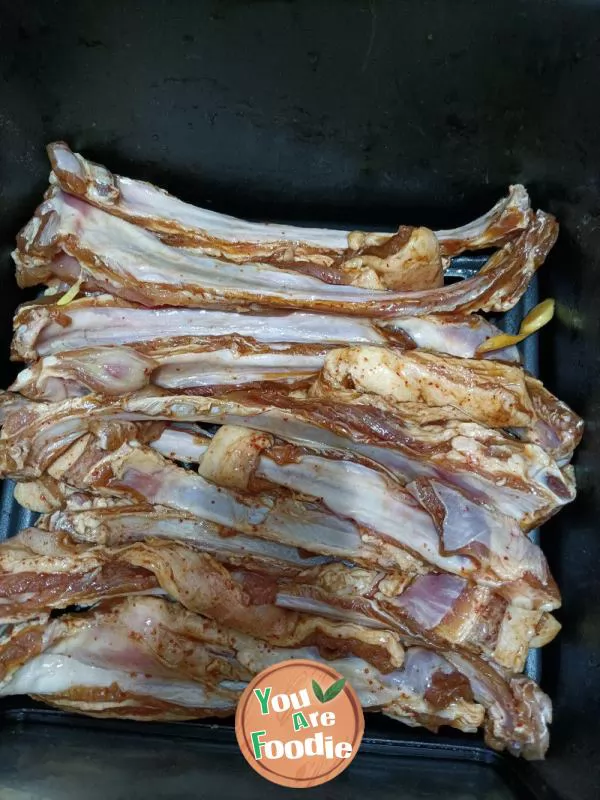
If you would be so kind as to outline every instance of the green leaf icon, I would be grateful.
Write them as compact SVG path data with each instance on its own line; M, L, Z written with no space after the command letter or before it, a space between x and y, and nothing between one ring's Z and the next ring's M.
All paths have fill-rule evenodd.
M312 688L316 698L322 703L326 702L325 701L324 693L319 685L316 680L312 679Z
M324 695L324 703L334 699L342 690L346 682L346 678L341 678L333 683L326 691Z
M322 703L326 703L335 698L342 690L346 682L346 678L342 678L334 682L334 683L324 692L317 682L313 678L312 686L315 697Z

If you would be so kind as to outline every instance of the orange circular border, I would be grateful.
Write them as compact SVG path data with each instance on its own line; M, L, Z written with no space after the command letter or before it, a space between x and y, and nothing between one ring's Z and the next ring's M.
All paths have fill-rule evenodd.
M290 659L273 665L257 675L246 687L238 703L235 719L235 729L237 741L243 756L252 768L263 777L278 785L294 788L310 788L330 781L347 768L356 756L364 734L364 714L356 693L347 681L341 692L349 700L355 723L355 728L351 739L346 739L352 746L352 755L346 759L337 759L331 768L325 772L305 778L293 778L279 774L271 767L265 767L265 760L256 760L245 724L245 714L250 699L255 699L254 690L258 684L262 684L274 673L282 672L290 668L307 667L318 670L331 679L337 680L343 676L327 665L320 662L307 659Z

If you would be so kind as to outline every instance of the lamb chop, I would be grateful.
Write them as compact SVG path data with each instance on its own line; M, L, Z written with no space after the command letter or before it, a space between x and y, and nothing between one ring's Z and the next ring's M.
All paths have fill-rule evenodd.
M28 694L65 710L82 712L88 715L148 720L180 720L229 715L234 712L239 695L251 676L250 671L237 662L226 642L227 637L213 634L213 625L173 604L151 597L138 598L130 597L120 602L105 603L92 612L68 614L44 624L36 621L9 627L0 640L0 696Z
M65 615L43 626L37 621L10 628L0 641L0 695L29 694L55 706L97 716L119 716L137 719L190 719L233 712L237 698L249 678L274 663L291 658L323 659L316 648L271 648L246 635L221 627L160 598L144 597L108 602L85 614ZM328 663L350 681L365 709L376 709L410 725L423 724L435 730L444 723L471 732L483 723L488 745L528 758L542 758L547 746L551 707L548 698L529 678L505 676L480 660L448 653L447 658L422 647L409 648L402 666L386 674L358 657L338 657Z
M341 651L367 657L386 672L402 664L404 651L396 635L390 631L365 627L354 622L329 620L309 613L302 613L270 603L266 597L252 596L245 590L244 584L209 555L178 542L163 541L135 543L123 548L82 545L75 542L65 533L44 531L33 528L21 532L16 541L0 545L0 591L5 598L1 619L6 622L22 621L73 605L92 605L102 599L135 593L165 593L181 602L187 608L278 646L295 647L310 645L329 653ZM137 570L137 583L132 593L132 580L126 569ZM110 575L112 582L99 583L97 573ZM70 573L74 584L67 583ZM118 574L123 576L119 587Z
M162 388L182 393L209 395L225 393L238 388L260 388L265 384L275 383L297 387L315 378L324 363L327 348L318 344L260 344L253 339L230 335L199 340L189 337L185 339L164 339L131 347L122 346L90 347L45 357L21 372L9 390L36 400L59 401L92 393L116 396L137 391L150 384Z
M318 398L336 397L348 389L381 396L401 413L406 403L423 403L430 406L452 408L449 413L458 420L471 419L493 428L508 429L523 440L539 444L557 460L567 463L583 434L583 421L542 386L541 382L529 376L519 367L498 362L444 356L420 350L401 351L397 349L370 345L359 345L328 351L316 382L308 389L308 396Z
M269 451L270 438L245 429L224 428L217 434L201 461L202 476L178 467L152 449L115 434L114 450L95 442L89 434L46 466L51 476L78 490L166 506L243 533L325 555L381 567L423 571L424 564L457 574L495 589L509 600L526 608L556 609L559 595L540 551L512 521L478 504L440 480L422 480L411 487L417 498L381 472L363 464L280 448Z
M501 200L485 215L460 228L433 233L427 229L401 227L396 234L302 228L273 224L251 223L192 206L147 183L120 177L72 152L64 142L54 142L47 147L52 166L51 182L94 205L157 234L168 243L190 248L239 263L260 259L290 268L313 266L321 269L324 279L343 281L349 270L357 270L360 278L367 269L373 271L383 286L395 289L419 289L441 284L441 264L438 253L449 256L471 249L487 248L505 243L526 226L530 200L523 186L510 186L509 195Z
M325 366L325 374L321 383L334 384L330 363L341 355L329 345L317 344L258 343L254 337L226 336L164 338L130 346L118 345L82 348L44 357L22 371L9 389L32 399L54 402L94 392L111 396L135 392L150 384L161 388L192 394L218 395L240 388L260 388L266 384L274 383L296 387L308 385ZM348 351L343 360L362 358L361 352L369 353L364 359L394 361L403 351L398 348L371 347L363 350L360 346ZM458 368L457 381L469 372L469 364ZM555 443L558 436L549 432L540 440ZM492 381L503 376L499 368L495 374L491 369L487 374ZM569 422L565 409L566 428Z
M223 536L219 530L208 544L213 553L198 549L201 539L182 541L174 529L175 516L152 510L147 520L145 538L126 531L127 543L115 546L77 542L62 530L27 529L0 546L0 622L20 622L74 605L89 606L107 598L135 594L167 593L191 610L209 616L277 646L301 646L310 643L332 652L343 637L345 648L364 655L384 670L402 663L402 648L385 630L398 632L405 642L421 643L439 651L450 646L486 657L516 673L522 669L530 643L548 642L560 627L550 615L512 606L486 589L473 586L463 579L443 574L420 575L359 568L340 563L309 565L297 552L293 563L282 545L252 546L252 537ZM78 528L83 520L74 519L70 525ZM219 544L226 537L234 542ZM62 519L55 515L52 526ZM139 520L145 513L136 511ZM93 520L88 512L87 525Z
M525 290L532 276L543 262L557 237L557 224L553 217L543 212L529 212L528 225L519 237L496 252L477 275L455 284L417 291L380 291L345 285L327 284L312 276L259 263L234 264L164 244L151 233L55 189L41 205L32 220L22 229L14 255L19 285L26 288L56 278L73 284L81 279L86 289L106 290L123 298L149 306L173 305L195 307L217 306L228 307L243 305L268 309L285 308L378 317L408 316L447 312L500 311L513 307Z
M21 479L39 477L54 458L96 424L104 424L111 419L116 421L169 420L184 422L230 423L273 433L286 441L320 450L343 451L349 458L373 461L403 484L421 477L445 481L458 487L461 491L515 519L526 529L532 528L574 497L573 478L569 466L561 469L540 446L519 442L498 432L471 422L450 421L444 409L412 408L406 403L402 415L384 403L344 402L291 397L287 394L262 390L254 394L250 391L220 398L178 395L152 390L113 399L92 395L55 404L33 403L11 394L5 397L4 423L0 440L0 473Z
M164 340L205 340L217 336L239 336L264 344L319 344L323 346L354 344L396 344L405 349L417 347L467 358L476 358L480 345L500 333L496 327L479 315L448 314L375 320L302 312L244 313L192 308L147 308L107 295L77 297L67 305L59 305L50 297L21 305L14 317L13 360L34 361L41 357L89 347L136 345ZM510 347L485 353L481 357L513 362L519 362L517 347Z

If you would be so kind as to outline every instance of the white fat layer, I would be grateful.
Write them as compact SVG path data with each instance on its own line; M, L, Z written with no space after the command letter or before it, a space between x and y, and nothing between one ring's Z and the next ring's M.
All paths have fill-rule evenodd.
M152 374L152 383L163 388L182 389L227 384L241 385L246 383L277 380L291 382L316 373L322 368L325 354L301 354L288 350L275 350L267 353L238 354L229 349L211 351L191 353L164 359L164 363Z
M541 550L523 534L516 524L508 525L508 519L487 514L485 508L472 502L446 485L433 482L434 491L444 508L445 517L442 536L445 549L449 551L457 550L470 545L481 544L490 552L492 565L497 574L510 578L529 573L544 581L546 576L546 566Z
M201 461L208 448L208 444L209 440L201 436L197 436L187 431L180 430L172 427L167 427L161 434L159 438L151 443L152 448L161 454L179 461L197 463Z
M160 512L155 514L137 513L129 513L125 510L121 514L104 517L101 512L82 512L80 522L77 514L73 518L73 523L77 532L82 538L93 538L94 530L100 526L108 529L110 533L110 541L114 544L152 537L186 541L217 557L253 557L257 559L289 564L303 569L329 562L328 557L300 555L297 549L275 541L270 541L239 533L225 536L221 535L219 527L205 520L182 517L161 516ZM60 513L57 517L57 528L60 528Z
M354 555L370 553L361 540L358 530L352 523L321 511L317 506L288 499L261 495L248 499L205 480L200 476L169 465L157 465L144 458L136 458L135 454L131 459L127 458L121 482L143 496L148 502L177 509L248 534L256 535L282 544L349 559Z
M295 595L278 591L275 602L277 606L301 612L325 617L348 623L354 623L376 629L386 629L388 626L382 622L355 611L300 595Z
M239 242L251 242L255 243L285 241L292 243L304 242L319 248L342 250L347 248L349 231L320 228L308 228L272 223L257 223L245 221L220 213L197 207L179 200L149 184L125 178L117 178L117 185L120 192L120 205L133 216L171 220L188 229L197 229L208 232L211 236L234 243Z
M476 358L478 346L491 337L502 332L482 317L478 317L475 325L469 318L463 322L440 321L432 317L423 316L392 319L383 323L389 330L400 330L407 334L419 348L466 358ZM510 347L502 350L487 354L483 357L519 363L520 359L517 347Z
M108 688L116 684L121 691L132 695L148 696L184 707L224 709L231 708L233 704L232 699L217 692L209 692L200 684L190 681L163 680L154 678L148 678L144 675L121 671L117 669L108 669L83 663L72 656L49 653L45 653L38 656L28 662L16 672L10 680L0 688L0 696L27 694L44 695L50 696L67 692L71 689L80 687L91 688Z
M256 474L270 481L305 494L316 496L336 514L350 518L359 524L385 535L389 539L419 555L427 562L455 572L468 572L474 568L470 559L457 556L444 557L440 552L438 534L429 515L406 493L379 472L357 463L312 456L302 456L298 461L282 465L278 464L266 456L261 456Z
M467 586L467 582L458 576L445 574L433 574L418 577L401 595L391 599L387 599L387 602L401 609L415 621L418 626L426 630L433 630L454 607L455 603Z
M385 339L370 321L339 316L333 317L303 312L263 315L199 309L175 308L152 309L103 305L84 307L75 305L71 308L66 307L63 313L70 318L71 324L66 328L49 319L37 338L37 349L40 356L83 347L144 342L160 338L184 337L189 336L202 338L214 336L238 335L253 338L262 343L343 344L347 342L364 343L383 343ZM28 335L27 326L21 326L16 332L16 337Z

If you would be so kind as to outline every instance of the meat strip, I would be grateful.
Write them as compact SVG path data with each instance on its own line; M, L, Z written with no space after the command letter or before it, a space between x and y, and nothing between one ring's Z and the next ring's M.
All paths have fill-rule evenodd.
M65 142L54 142L47 147L52 167L51 182L59 185L62 189L120 217L154 232L170 243L196 248L236 261L270 258L287 263L291 261L311 261L320 265L331 265L351 251L360 252L366 248L387 245L395 234L305 228L269 223L252 223L187 204L149 183L121 177L71 151ZM509 195L500 200L483 216L457 229L437 231L435 235L445 256L455 255L467 249L487 248L503 244L526 226L529 198L523 185L510 186Z
M126 443L109 453L89 442L59 467L57 462L49 470L71 487L92 493L124 495L133 500L175 509L236 531L315 553L366 564L411 571L423 571L418 565L427 564L465 577L496 590L517 606L550 610L559 604L558 593L541 552L511 521L477 505L451 487L433 480L415 484L414 490L418 503L409 492L373 469L351 462L310 456L281 464L269 457L250 458L251 442L231 448L229 440L217 436L201 462L201 469L208 479L176 466L149 448ZM241 483L250 479L253 473L283 490L267 492L240 488Z
M9 629L0 642L2 668L0 694L6 696L28 693L55 706L98 716L120 716L137 719L189 719L233 712L235 703L250 677L271 665L290 658L323 659L314 646L296 649L266 647L255 639L185 611L181 606L156 598L143 597L110 602L84 614L66 615L44 627L35 622ZM529 678L506 676L480 660L449 653L447 658L420 646L408 649L403 666L385 675L357 656L336 657L328 663L350 681L365 709L376 709L410 725L421 724L436 731L443 724L474 732L482 723L489 745L531 759L542 758L547 747L551 708L549 700Z
M328 284L310 276L260 263L233 264L166 245L149 232L87 204L77 198L57 190L37 210L34 217L21 231L14 256L19 286L26 287L45 282L55 277L73 284L83 276L85 288L105 291L146 306L174 305L192 307L249 305L253 308L284 308L376 317L411 316L445 312L504 311L515 305L556 240L558 226L553 217L540 211L530 216L529 225L519 237L495 253L477 275L455 284L427 290L403 292L367 290L358 287Z
M13 360L34 361L41 357L89 347L132 345L170 340L207 339L217 336L241 336L265 344L280 344L284 343L332 345L363 344L390 344L407 348L414 347L474 359L479 345L501 332L481 316L453 314L375 320L297 312L264 313L260 314L184 308L146 308L106 295L78 297L66 306L60 306L48 298L24 304L18 309L14 319L14 334L11 356ZM505 361L519 361L517 347L484 354L484 358L494 358Z
M420 403L435 407L450 406L456 409L454 416L459 419L469 418L490 427L511 430L522 439L540 445L557 460L568 461L583 434L583 421L519 367L499 362L444 356L419 350L406 351L369 345L332 349L325 356L323 368L308 393L315 398L335 397L336 390L347 389L382 396L402 413L405 403Z
M230 397L214 398L163 393L155 389L109 401L106 397L91 395L54 404L35 403L23 400L15 405L11 394L5 395L8 408L4 413L4 424L0 438L0 473L19 479L40 477L50 462L96 424L103 425L113 419L117 424L115 435L120 436L118 425L122 421L165 421L234 424L271 433L287 441L321 450L341 451L356 459L365 459L377 464L404 484L423 477L450 483L469 496L515 519L526 529L534 527L572 499L575 493L572 473L569 467L560 469L550 456L537 445L520 442L476 423L452 421L444 410L434 409L406 407L401 415L384 403L379 406L367 396L360 396L357 403L291 397L287 394L262 390L258 392L240 392Z

